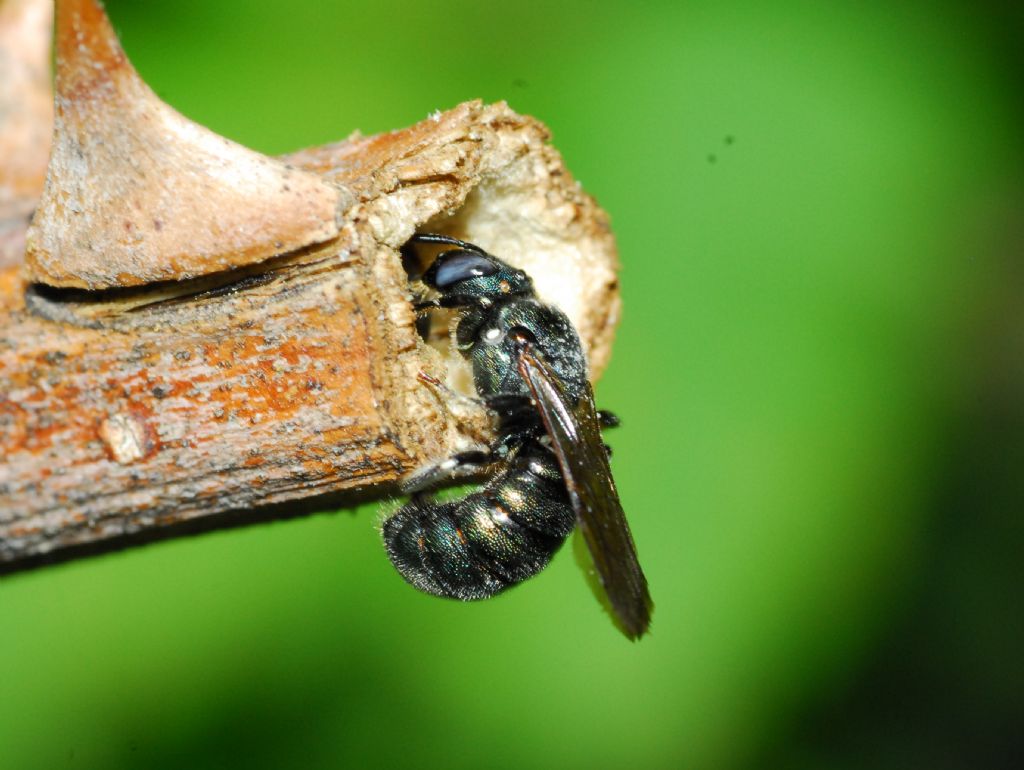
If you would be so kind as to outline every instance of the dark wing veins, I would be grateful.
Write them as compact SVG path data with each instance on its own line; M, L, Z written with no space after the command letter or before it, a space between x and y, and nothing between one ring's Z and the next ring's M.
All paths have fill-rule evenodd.
M556 453L578 521L599 576L612 608L628 637L635 640L648 630L653 605L635 547L612 477L589 382L585 391L574 403L567 395L558 376L547 362L526 343L519 352L518 368L529 388Z

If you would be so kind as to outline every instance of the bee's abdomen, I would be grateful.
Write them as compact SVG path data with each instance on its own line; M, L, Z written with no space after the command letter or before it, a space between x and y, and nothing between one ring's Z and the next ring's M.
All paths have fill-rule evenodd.
M432 594L465 600L482 599L500 592L532 576L544 568L575 526L575 517L554 457L542 450L527 457L521 455L483 488L459 500L444 502L422 499L408 503L383 523L383 535L389 557L402 576L415 587Z

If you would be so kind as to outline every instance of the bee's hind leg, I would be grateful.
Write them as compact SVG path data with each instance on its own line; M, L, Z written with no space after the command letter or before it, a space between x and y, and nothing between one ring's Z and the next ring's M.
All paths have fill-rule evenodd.
M495 459L491 450L474 449L456 453L442 461L424 466L412 472L400 482L401 491L412 494L423 492L458 480L476 477Z

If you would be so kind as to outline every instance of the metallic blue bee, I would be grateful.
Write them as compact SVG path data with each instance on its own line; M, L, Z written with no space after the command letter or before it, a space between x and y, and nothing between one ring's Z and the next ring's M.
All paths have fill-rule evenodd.
M584 352L574 326L562 312L537 300L530 276L472 244L440 234L414 235L412 242L453 246L435 258L421 280L439 296L416 305L421 313L436 308L456 308L460 314L456 330L457 347L471 362L477 396L497 415L497 439L488 451L464 452L418 473L407 485L414 498L383 523L383 536L388 556L406 581L427 593L464 600L485 599L525 580L543 569L578 524L583 534L611 607L628 638L636 639L647 630L653 605L611 474L600 428L618 425L617 417L595 409ZM442 502L423 494L423 490L458 477L486 472L490 478L477 490L457 500Z

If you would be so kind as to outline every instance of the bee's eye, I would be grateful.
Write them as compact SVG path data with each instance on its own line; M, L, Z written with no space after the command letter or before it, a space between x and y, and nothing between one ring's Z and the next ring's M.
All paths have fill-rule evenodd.
M459 282L476 277L492 275L498 271L499 267L492 261L478 254L460 250L447 252L440 255L425 273L423 280L428 284L440 290L444 290Z

